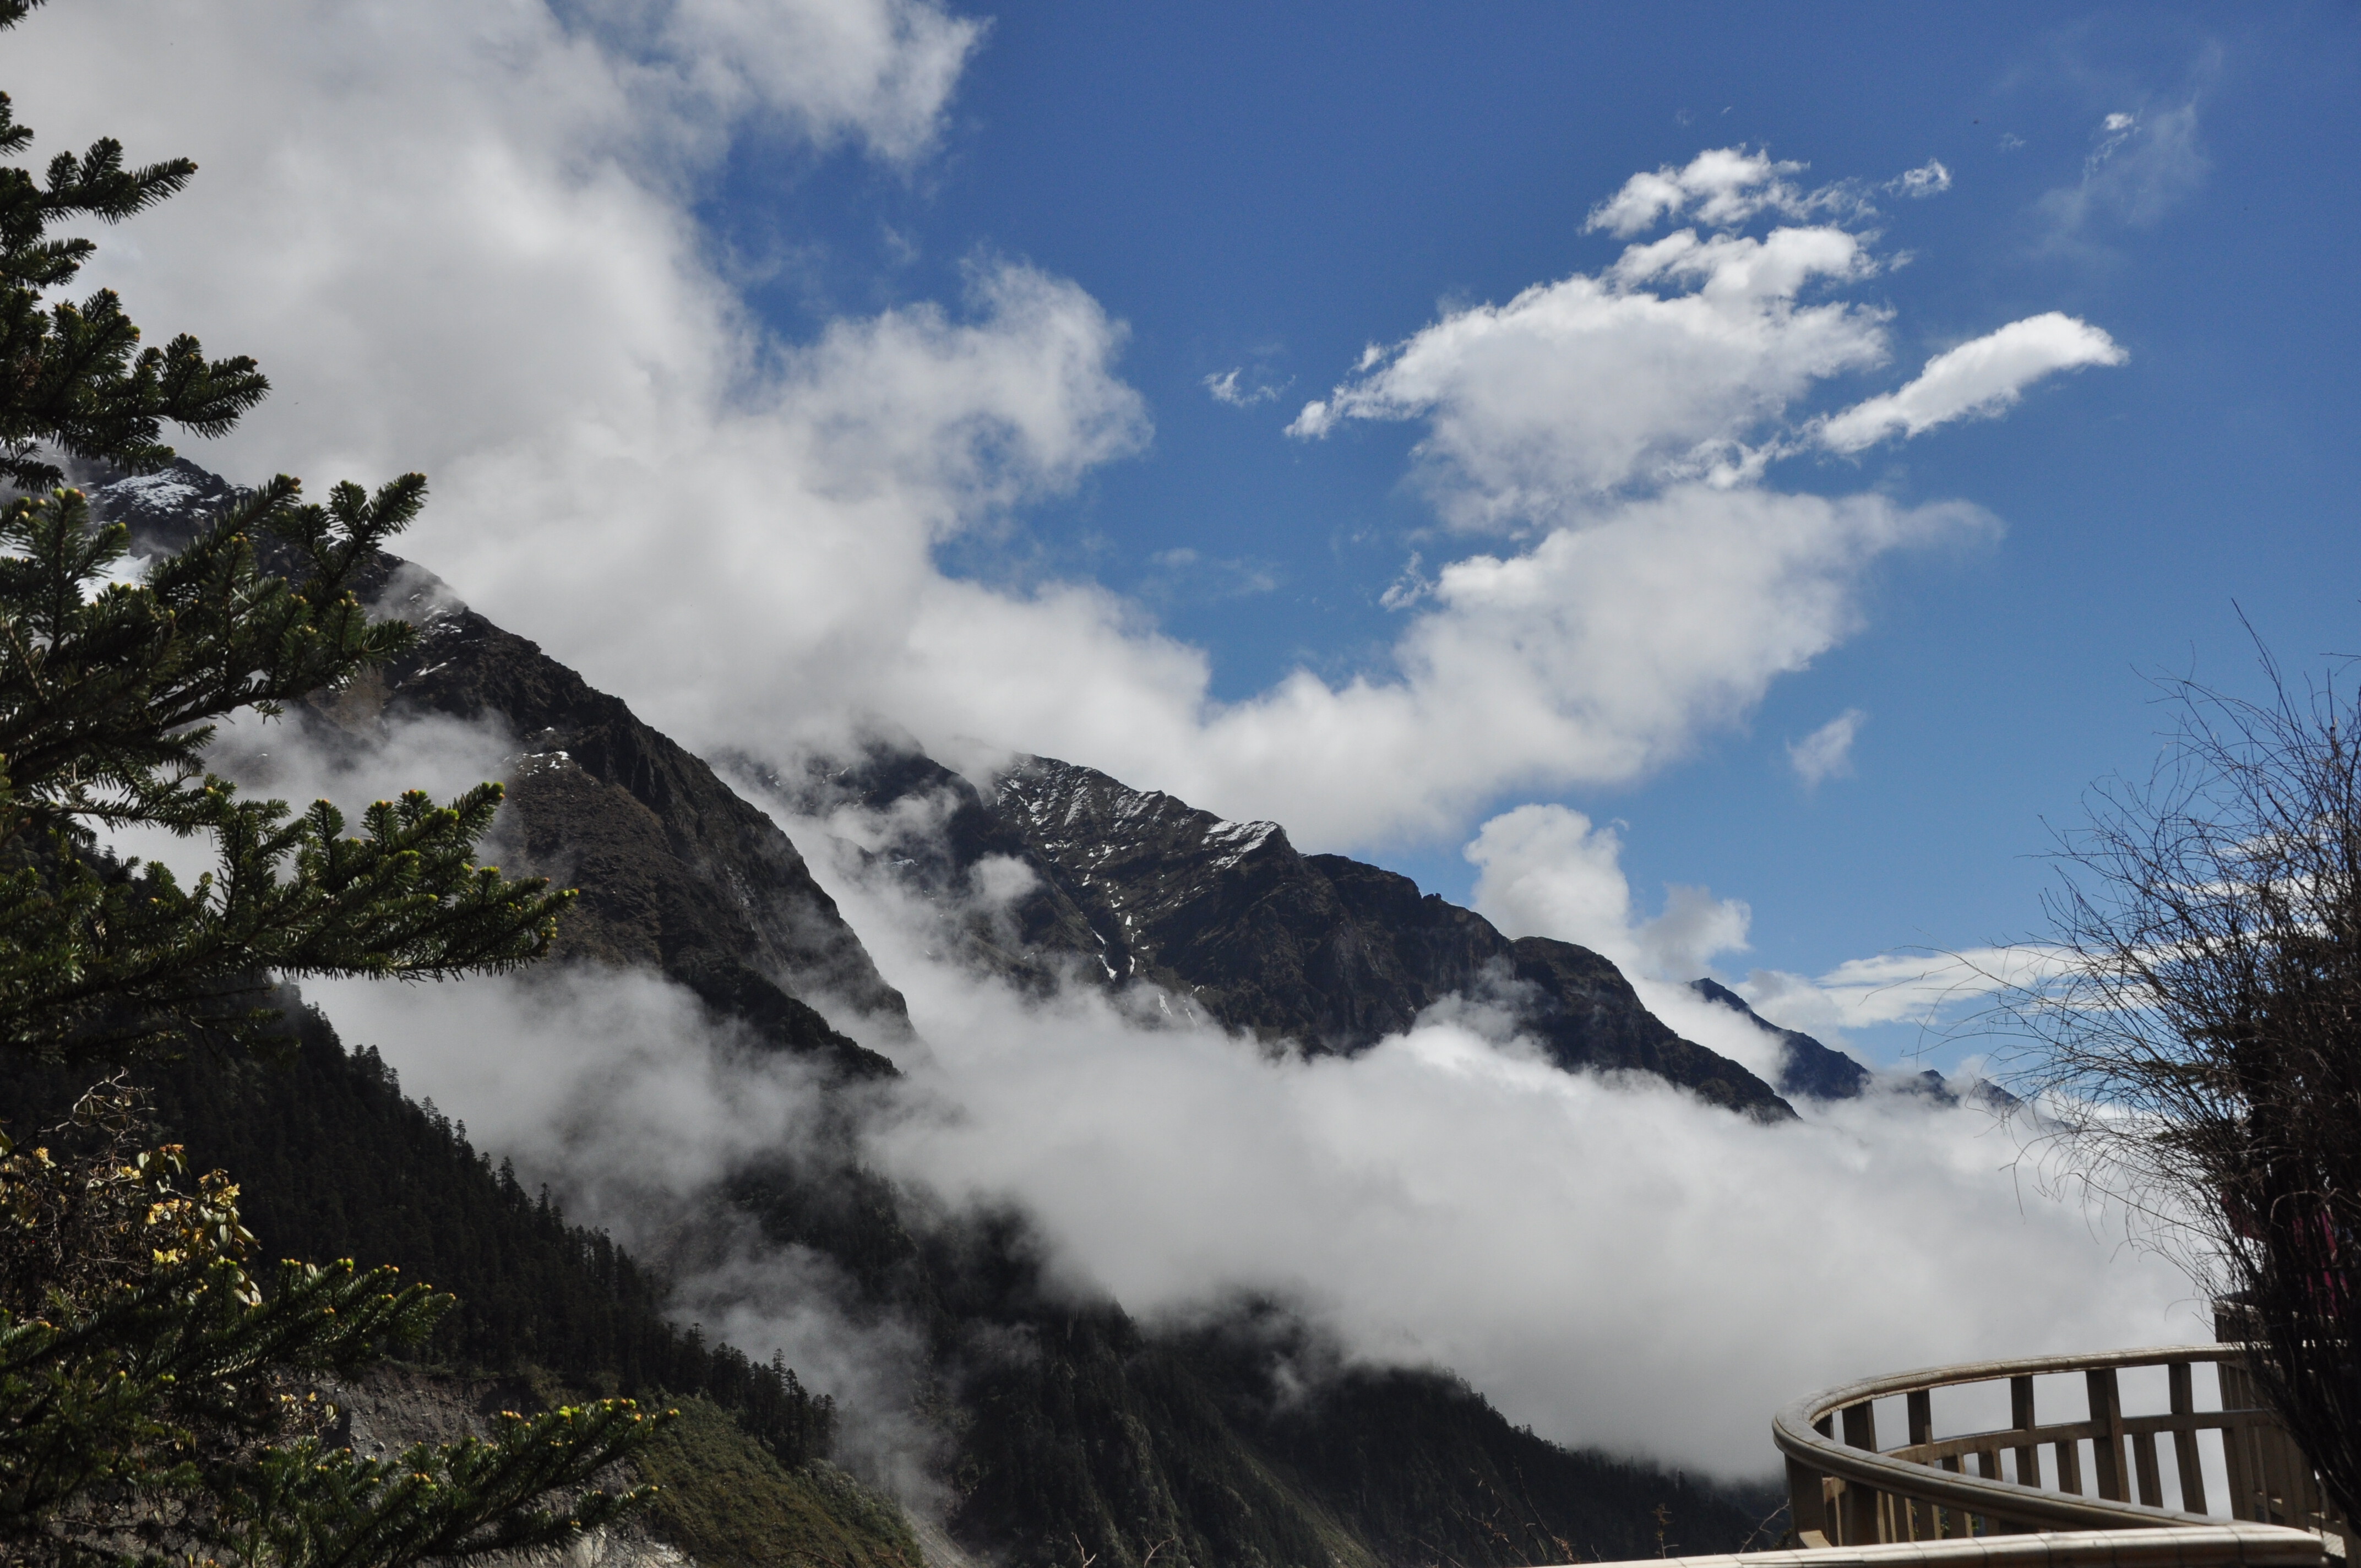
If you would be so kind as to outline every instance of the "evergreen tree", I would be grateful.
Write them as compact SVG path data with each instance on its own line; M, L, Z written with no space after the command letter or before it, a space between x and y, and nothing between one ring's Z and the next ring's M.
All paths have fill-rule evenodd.
M193 337L147 349L113 291L61 300L93 246L49 230L76 217L119 221L177 192L195 170L186 159L131 169L109 138L32 172L0 166L0 480L24 493L0 511L0 1049L20 1058L107 1067L144 1054L211 1052L271 1038L270 987L306 975L441 977L517 966L545 952L567 894L473 863L501 793L487 784L444 806L417 792L369 807L354 836L335 807L249 800L203 766L217 720L334 689L412 643L411 627L370 619L351 589L356 572L423 504L425 481L411 474L375 491L342 483L318 506L283 476L254 493L135 582L119 581L126 531L94 524L60 459L148 471L171 461L163 425L223 433L269 389L250 359L208 360ZM137 1097L110 1079L39 1148L0 1142L0 1547L12 1562L122 1563L209 1559L298 1568L367 1568L555 1542L613 1515L640 1496L587 1488L589 1478L645 1440L653 1423L622 1400L506 1421L492 1441L416 1448L387 1463L329 1449L302 1378L353 1371L392 1343L417 1340L451 1303L382 1269L283 1264L266 1286L246 1272L251 1244L225 1177L189 1178L174 1147L143 1148ZM137 826L211 840L217 867L184 887L167 868L111 856L101 834ZM0 94L0 153L17 154L32 140ZM0 32L21 21L41 0L0 0Z
M145 1563L172 1557L307 1566L398 1563L544 1544L619 1514L646 1494L580 1490L583 1478L637 1447L652 1423L624 1400L503 1420L494 1441L414 1446L391 1460L364 1458L324 1441L335 1414L303 1380L351 1372L373 1359L386 1342L416 1342L451 1303L422 1285L401 1286L390 1271L282 1262L268 1292L247 1272L254 1240L239 1220L236 1189L218 1171L191 1181L177 1146L143 1147L143 1099L119 1077L95 1087L40 1146L24 1151L0 1136L0 1539L11 1562Z

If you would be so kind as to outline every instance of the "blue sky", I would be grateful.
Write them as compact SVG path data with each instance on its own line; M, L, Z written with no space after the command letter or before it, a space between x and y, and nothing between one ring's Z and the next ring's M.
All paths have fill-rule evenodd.
M1120 370L1153 407L1154 444L952 562L963 573L1088 575L1139 598L1172 632L1212 650L1216 693L1246 697L1300 663L1335 673L1382 662L1393 628L1378 597L1435 529L1433 510L1405 481L1415 425L1375 425L1316 445L1286 439L1286 421L1345 372L1365 343L1407 337L1448 302L1488 302L1611 260L1620 245L1582 221L1628 174L1734 145L1809 163L1809 179L1879 182L1937 158L1953 179L1938 197L1879 200L1880 247L1910 256L1867 291L1893 307L1896 367L2037 312L2063 310L2108 331L2130 359L2045 384L2004 418L1944 429L1895 452L1787 464L1798 488L1976 501L2005 524L2004 536L1886 564L1866 592L1864 630L1772 690L1757 712L1642 783L1557 797L1629 824L1624 863L1643 903L1663 882L1708 883L1753 905L1751 962L1810 973L1895 944L1969 945L2037 929L2046 821L2071 822L2091 780L2147 764L2161 721L2147 675L2189 671L2243 689L2254 674L2237 610L2291 663L2352 647L2361 580L2349 471L2361 323L2344 266L2356 243L2356 14L2353 6L2177 8L1510 6L999 7L959 96L939 160L909 179L842 159L813 168L745 149L707 209L716 236L750 257L784 231L799 246L751 296L785 334L809 332L815 314L949 292L977 253L1014 254L1078 280L1131 328ZM1865 711L1849 775L1805 790L1786 765L1785 744L1853 707ZM1409 841L1376 857L1461 898L1475 874L1454 842ZM1277 398L1241 409L1208 397L1203 378L1233 370ZM2103 159L2110 114L2138 126ZM2066 197L2094 188L2070 224Z
M1745 948L1686 946L1662 963L1810 977L1898 947L1964 948L2037 931L2048 822L2071 823L2086 784L2156 753L2155 673L2252 680L2239 613L2293 666L2357 645L2348 433L2356 423L2353 181L2361 16L2351 4L2270 7L1101 6L841 0L494 6L469 27L284 2L247 38L208 33L201 7L148 7L116 103L21 93L36 126L197 153L206 174L166 213L109 238L101 280L265 359L281 392L214 461L317 473L426 466L443 497L416 549L467 592L692 740L780 752L880 720L936 748L1048 750L1380 861L1506 920L1618 950L1677 883L1750 905ZM1739 497L1865 499L1888 532L1762 590L1796 594L1803 630L1763 627L1719 665L1671 621L1739 607L1664 585L1692 565L1636 545L1511 628L1415 589L1472 556L1528 567L1559 533L1601 541L1687 482L1643 465L1586 489L1553 468L1511 503L1441 434L1475 384L1422 402L1359 356L1581 276L1675 232L1753 242L1783 228L1837 236L1858 254L1763 310L1840 309L1859 341L1809 373L1739 375L1764 401L1706 433L1763 455ZM1512 662L1533 636L1560 637L1520 700L1613 706L1628 693L1567 625L1620 608L1644 667L1691 658L1660 703L1519 750L1466 681L1395 707L1350 701L1355 678L1388 688L1422 626ZM2010 407L1841 449L1814 422L1901 388L1934 356L2033 318L2065 319L2117 361L2026 374ZM1516 806L1561 806L1618 829L1632 906L1589 925L1576 906L1617 883L1613 853L1539 904L1482 886L1462 847ZM1787 198L1719 225L1694 203L1624 234L1587 220L1630 180L1718 149L1781 162ZM1495 459L1610 417L1640 360L1587 366L1569 349L1488 437ZM24 36L62 67L105 40L110 4L46 13ZM204 102L172 60L234 49L251 102ZM1859 716L1839 768L1807 786L1789 749L1846 713ZM1579 848L1562 817L1528 817L1516 864ZM1351 385L1367 415L1290 435L1305 405ZM357 192L330 188L305 164L316 143L369 169ZM1675 300L1701 273L1642 288Z

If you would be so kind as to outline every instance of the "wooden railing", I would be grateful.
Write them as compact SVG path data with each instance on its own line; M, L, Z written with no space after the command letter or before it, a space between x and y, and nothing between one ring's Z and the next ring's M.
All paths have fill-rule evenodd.
M2219 1550L2204 1563L2257 1562L2253 1550L2344 1556L2352 1532L2321 1490L2312 1468L2273 1416L2258 1406L2237 1346L2213 1344L1946 1366L1861 1381L1801 1399L1777 1413L1773 1437L1785 1457L1795 1530L1806 1548L1851 1550L1907 1542L1982 1542L2007 1557L2000 1538L2035 1532L2213 1530ZM1937 1392L2007 1384L2008 1426L1937 1436ZM2048 1421L2035 1408L2037 1377L2081 1373L2087 1404L2081 1419ZM2164 1367L2168 1409L2128 1414L2120 1393L2123 1370ZM1899 1398L1906 1442L1880 1448L1876 1401ZM2199 1367L2210 1367L2219 1401L2201 1409ZM1991 1551L1900 1552L1898 1556L1986 1558Z
M1728 1555L1641 1560L1622 1564L1587 1564L1583 1568L2324 1568L2321 1537L2280 1527L2215 1522L2207 1526L2018 1534Z

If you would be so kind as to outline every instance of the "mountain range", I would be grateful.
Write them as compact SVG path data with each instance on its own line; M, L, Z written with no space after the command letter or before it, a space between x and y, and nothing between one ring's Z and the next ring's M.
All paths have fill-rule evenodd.
M1050 1282L1044 1242L1021 1212L949 1210L864 1164L852 1127L863 1088L896 1079L894 1056L915 1040L907 1007L762 797L811 820L851 807L885 835L859 854L941 916L946 950L979 972L1040 992L1079 984L1129 993L1179 1025L1213 1024L1284 1052L1356 1054L1457 996L1505 1008L1560 1069L1653 1074L1736 1116L1775 1124L1796 1117L1789 1098L1861 1095L1872 1075L1809 1036L1783 1030L1777 1084L1667 1027L1602 955L1564 941L1519 938L1376 865L1297 850L1278 823L1234 822L1070 762L1019 756L981 784L904 743L877 740L785 773L741 757L698 758L523 638L491 623L416 564L380 555L363 582L379 610L412 621L421 636L402 658L291 717L315 746L364 750L420 718L450 718L505 737L508 799L494 834L504 865L581 889L551 961L661 974L757 1044L811 1064L845 1109L812 1144L745 1161L716 1192L717 1220L828 1259L842 1286L833 1310L911 1329L924 1366L917 1402L944 1491L917 1535L847 1477L819 1485L827 1421L803 1418L794 1443L765 1436L779 1518L829 1522L733 1536L729 1497L664 1529L697 1560L734 1564L814 1553L831 1562L982 1559L1015 1564L1499 1564L1644 1555L1667 1531L1688 1552L1737 1549L1773 1504L1605 1453L1569 1452L1512 1425L1447 1370L1357 1365L1282 1301L1242 1299L1185 1327L1140 1323L1113 1299L1081 1299ZM401 1139L356 1127L254 1132L259 1102L291 1091L245 1066L229 1091L159 1094L176 1135L265 1191L261 1162L307 1171L303 1205L256 1201L263 1242L436 1268L435 1248L390 1234L379 1196L339 1188L423 1159L476 1173L436 1179L488 1227L566 1224L466 1146L464 1130L382 1107L370 1124L413 1126ZM770 1431L729 1380L596 1348L550 1356L522 1329L438 1350L447 1372L688 1392L707 1400L708 1443ZM166 472L93 486L93 510L129 525L137 553L171 551L237 492L185 460ZM555 1297L615 1291L616 1270L505 1275L501 1243L472 1255L457 1288L580 1315ZM380 1064L309 1023L310 1094L399 1093ZM664 1310L662 1278L624 1258L637 1312ZM1735 992L1701 980L1701 995L1755 1017ZM304 1135L354 1145L291 1155Z

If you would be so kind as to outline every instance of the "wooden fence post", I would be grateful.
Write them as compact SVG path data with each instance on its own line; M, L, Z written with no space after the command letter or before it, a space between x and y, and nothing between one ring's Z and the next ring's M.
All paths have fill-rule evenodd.
M1841 1546L1872 1545L1885 1539L1880 1529L1880 1495L1875 1489L1848 1478L1840 1502ZM1874 1452L1877 1447L1872 1402L1865 1400L1841 1410L1843 1440L1850 1447Z

